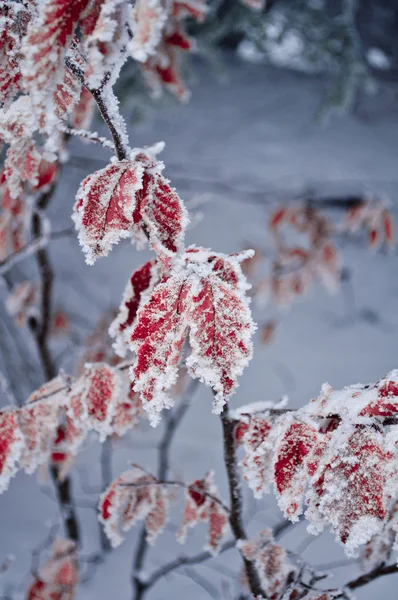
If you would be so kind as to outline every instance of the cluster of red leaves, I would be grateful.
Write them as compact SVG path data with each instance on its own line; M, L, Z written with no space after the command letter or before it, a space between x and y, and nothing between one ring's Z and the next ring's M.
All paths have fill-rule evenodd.
M31 16L29 12L24 5L13 2L0 2L0 106L8 105L21 89L21 74L20 70L21 50L21 42Z
M243 442L246 455L243 461L244 477L257 496L262 494L273 483L280 506L287 518L295 521L302 512L304 497L307 507L305 515L310 523L310 530L314 533L321 532L327 523L350 554L377 534L383 531L389 519L388 505L398 492L396 484L398 449L396 432L382 420L398 416L398 371L394 371L373 386L350 387L334 393L328 385L323 386L320 396L302 409L284 414L273 415L272 411L242 416L237 424L236 437L238 443Z
M355 234L362 231L366 231L370 248L375 250L384 244L389 249L394 248L395 242L394 227L391 215L384 202L374 197L364 200L347 213L343 226L350 233Z
M237 386L237 379L251 357L252 347L251 339L254 327L244 295L247 285L240 269L240 263L248 254L229 256L215 253L208 250L192 247L181 256L170 273L165 275L157 282L157 271L154 263L148 263L133 274L124 296L120 313L109 331L117 338L117 351L123 353L126 344L138 354L133 373L135 390L140 392L143 405L155 425L159 419L159 411L174 404L169 393L176 381L184 343L189 340L191 352L186 361L189 373L212 387L215 393L214 411L220 412L225 402Z
M265 592L269 600L278 600L283 594L287 587L294 577L296 569L287 559L287 553L285 549L275 542L271 531L260 531L258 537L252 540L240 540L237 545L244 558L254 563L260 578L262 588Z
M177 536L178 541L181 543L185 542L188 528L192 528L202 521L208 522L209 529L208 534L207 550L216 556L220 550L221 544L228 529L229 521L227 511L219 499L219 494L216 486L214 482L214 475L211 471L204 479L197 480L188 486L186 493L186 501L182 521Z
M152 543L163 530L167 520L168 500L167 490L161 485L157 481L154 477L138 468L134 468L121 474L107 489L101 497L99 508L99 519L104 526L104 530L114 547L122 543L123 539L122 532L126 532L138 521L145 520L148 541Z
M77 194L73 217L79 234L79 240L85 252L88 264L93 264L97 257L106 256L113 245L121 239L134 236L142 240L142 229L146 232L151 246L165 267L169 267L171 260L181 244L187 220L185 209L179 197L161 173L163 165L153 159L149 149L127 160L111 162L107 167L90 175L83 181Z
M75 596L75 591L78 581L78 562L74 543L69 540L56 540L53 545L51 557L39 570L28 589L26 597L27 600L72 600Z
M73 458L91 430L97 432L101 440L110 435L123 435L130 429L135 426L142 411L138 396L132 389L127 377L122 372L104 363L87 364L82 375L74 381L59 376L47 383L31 395L25 405L20 408L7 408L0 411L0 491L4 491L20 467L31 473L40 465L50 461L57 466L60 479L65 476L73 462Z
M276 255L271 263L269 272L266 277L258 277L254 292L260 303L272 298L277 306L287 306L307 292L315 279L319 279L327 289L334 291L339 285L341 260L333 239L336 234L355 234L367 230L370 248L375 249L384 244L389 248L394 247L395 243L393 223L391 215L382 201L374 198L369 200L365 199L349 210L341 223L335 223L310 204L305 204L292 206L288 205L280 207L274 211L269 222L269 228L273 238ZM244 265L248 275L256 277L254 272L258 269L262 251L258 251L255 256ZM286 244L284 234L286 229L297 242L294 246ZM267 326L264 330L265 343L269 339Z
M133 38L129 46L133 58L142 63L143 71L148 83L154 94L158 95L163 87L182 99L187 97L187 91L180 73L178 57L179 51L189 51L192 47L192 41L185 32L181 22L183 18L188 17L200 22L203 20L207 11L205 3L201 0L176 0L166 3L161 0L136 0L133 16Z

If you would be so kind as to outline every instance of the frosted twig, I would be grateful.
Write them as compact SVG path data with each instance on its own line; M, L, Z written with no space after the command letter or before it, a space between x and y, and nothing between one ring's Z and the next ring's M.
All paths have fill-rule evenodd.
M76 129L68 127L64 125L60 124L58 128L61 132L86 139L88 141L101 144L104 147L113 151L114 149L114 145L111 141L106 138L101 136L96 132L92 132L82 129Z
M2 276L9 272L9 270L22 261L27 259L40 250L46 247L51 239L52 240L61 239L73 235L73 229L67 229L60 231L42 235L34 238L21 248L8 256L8 257L0 262L0 275Z

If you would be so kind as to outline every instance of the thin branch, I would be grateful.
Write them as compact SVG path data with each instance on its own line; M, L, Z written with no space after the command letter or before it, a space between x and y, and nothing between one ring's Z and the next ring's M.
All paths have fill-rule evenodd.
M80 129L76 129L63 125L59 125L58 128L61 132L67 133L74 136L80 137L88 141L101 144L104 147L113 151L114 151L114 145L111 141L104 137L99 136L97 132L91 132L86 130Z
M142 582L142 585L147 589L153 586L157 581L178 568L188 565L196 565L215 557L214 555L207 551L203 551L203 552L190 556L183 555L163 565L154 571L147 580ZM235 547L236 543L235 539L227 541L223 544L220 550L220 554L225 552Z
M237 471L235 436L235 422L228 417L228 407L225 403L221 417L221 421L223 430L224 452L224 460L226 468L230 494L230 502L231 506L229 520L232 531L237 541L247 539L242 516L242 500L240 483ZM261 586L259 576L254 563L242 556L246 571L248 583L252 594L259 597L267 597Z
M394 563L390 565L382 565L363 575L347 583L344 587L351 590L356 589L365 585L385 575L394 574L398 573L398 563Z
M0 276L2 276L9 272L13 267L47 246L50 240L55 240L64 238L73 235L73 229L66 229L58 232L54 232L36 237L31 240L23 247L9 255L4 260L0 261Z

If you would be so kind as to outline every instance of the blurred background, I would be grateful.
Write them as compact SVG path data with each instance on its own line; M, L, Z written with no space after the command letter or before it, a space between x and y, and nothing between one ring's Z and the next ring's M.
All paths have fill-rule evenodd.
M227 253L254 247L258 258L246 267L253 286L252 312L258 325L254 356L232 401L233 406L288 396L290 405L297 408L318 394L324 381L337 390L347 384L374 382L398 365L398 310L397 251L380 229L376 242L372 236L381 214L398 223L398 34L398 2L391 0L269 0L264 4L255 1L221 0L209 2L209 15L203 24L190 23L189 30L196 42L195 52L183 57L182 73L192 96L183 104L168 93L153 99L135 62L128 62L117 87L133 147L164 141L165 173L188 206L192 221L186 241ZM77 188L86 175L104 166L110 157L108 150L72 138L58 188L47 212L54 232L64 232L50 243L49 255L55 276L53 309L59 325L54 324L51 347L57 366L72 374L94 357L112 361L107 329L131 272L148 259L149 251L138 252L127 242L120 243L107 258L87 267L72 226L71 213ZM20 473L1 497L0 564L10 554L15 557L0 579L0 589L3 599L23 598L35 551L59 522L59 513L51 483L43 472L37 478ZM80 599L132 598L131 563L139 527L129 533L124 544L101 562L95 559L101 546L95 506L104 484L103 448L94 440L78 457L71 476L84 535L83 550L87 558L86 572L76 597ZM34 257L19 263L2 277L0 315L1 404L21 403L43 382L44 374L26 321L5 307L11 286L38 279ZM219 420L211 412L211 392L201 385L172 445L171 473L190 482L213 468L223 497L227 497ZM280 206L293 212L309 207L327 223L326 241L332 243L335 259L330 270L320 268L306 278L299 292L283 287L290 266L281 255L279 234L269 223ZM149 600L180 598L238 598L239 558L234 550L195 569L195 577L181 569L164 579L148 593ZM317 538L307 536L304 522L282 536L283 544L320 568L331 562L337 565L325 586L333 587L359 574L358 564L347 563L342 550L327 533ZM132 461L154 469L159 432L145 422L107 449L112 476L117 476ZM181 501L173 510L168 530L150 551L145 569L149 572L176 554L199 552L204 544L204 530L193 531L183 549L175 541L175 527L181 516ZM256 502L245 488L248 529L252 533L278 523L282 517L271 497ZM396 599L397 574L357 590L358 600ZM307 233L289 224L283 234L284 246L314 251ZM97 115L92 128L105 136L106 131ZM369 211L362 221L351 210L360 207Z

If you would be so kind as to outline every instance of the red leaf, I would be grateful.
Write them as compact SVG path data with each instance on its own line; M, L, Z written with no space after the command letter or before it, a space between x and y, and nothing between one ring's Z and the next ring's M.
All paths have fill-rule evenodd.
M274 472L275 484L279 499L279 504L287 517L293 521L298 520L298 516L301 511L301 502L307 482L307 474L304 467L306 458L316 444L318 439L316 429L307 424L303 423L292 423L287 430L279 446L276 451L276 459L274 465Z
M186 362L190 373L212 387L215 394L214 411L219 413L228 398L237 386L237 379L251 358L252 350L251 338L254 328L249 309L246 304L237 293L215 276L209 276L200 280L193 289L192 301L192 308L190 312L190 334L189 338L192 351Z
M395 244L395 240L394 229L393 221L390 212L384 209L383 216L383 221L385 240L388 247L393 248Z
M29 600L72 600L75 596L75 591L78 581L78 564L75 547L74 543L70 540L56 540L53 545L52 550L52 555L48 561L40 568L34 580L28 589L26 598Z
M144 474L140 469L135 468L124 473L111 484L102 496L99 508L100 514L99 518L103 525L106 534L115 548L123 541L121 530L128 531L138 520L146 519L147 540L151 543L163 529L166 522L168 505L166 492L151 475Z
M7 105L21 89L22 85L20 69L20 55L21 41L22 37L26 32L27 25L30 19L30 15L28 11L25 7L16 3L10 3L2 2L0 8L0 105Z
M73 128L80 129L89 129L91 124L96 104L94 99L90 92L85 88L83 88L80 97L79 101L75 104L71 118L71 124Z
M37 16L29 24L23 47L25 58L23 66L23 74L25 82L31 93L35 105L42 109L45 105L45 95L53 92L57 83L62 79L64 56L73 36L76 25L83 10L87 7L89 0L44 0L38 6Z
M129 45L130 52L134 59L141 62L145 62L149 57L155 54L156 48L161 40L162 32L168 16L167 11L161 0L137 0L133 10L133 21L132 25L133 33L133 38Z
M77 193L73 219L79 234L79 241L86 255L87 264L93 264L98 257L107 256L113 244L117 243L120 239L130 237L134 223L133 214L136 208L136 200L135 195L142 185L143 168L141 163L126 160L118 162L113 162L103 169L92 174L83 181Z
M6 490L10 480L17 473L17 463L20 458L21 452L23 448L23 438L21 434L15 413L11 412L1 411L0 414L0 493Z
M171 405L172 400L167 396L166 392L171 389L177 379L178 373L178 364L188 325L187 316L188 307L187 302L187 296L190 291L190 283L182 276L176 275L163 280L156 286L150 299L139 312L137 322L131 336L131 343L137 354L137 360L134 368L135 390L140 391L144 408L148 411L152 424L156 424L159 420L159 411Z
M367 427L355 429L346 442L338 448L334 456L324 464L307 496L308 508L306 516L317 524L320 516L331 524L333 530L344 545L348 554L353 554L357 547L365 543L375 534L381 531L386 515L386 504L388 497L386 489L389 477L391 454L383 450L381 434Z
M115 339L114 346L115 352L120 356L125 356L133 326L136 320L138 310L147 296L153 289L155 285L159 280L159 270L155 259L146 263L133 272L125 289L119 313L116 318L112 323L109 329L110 336Z

